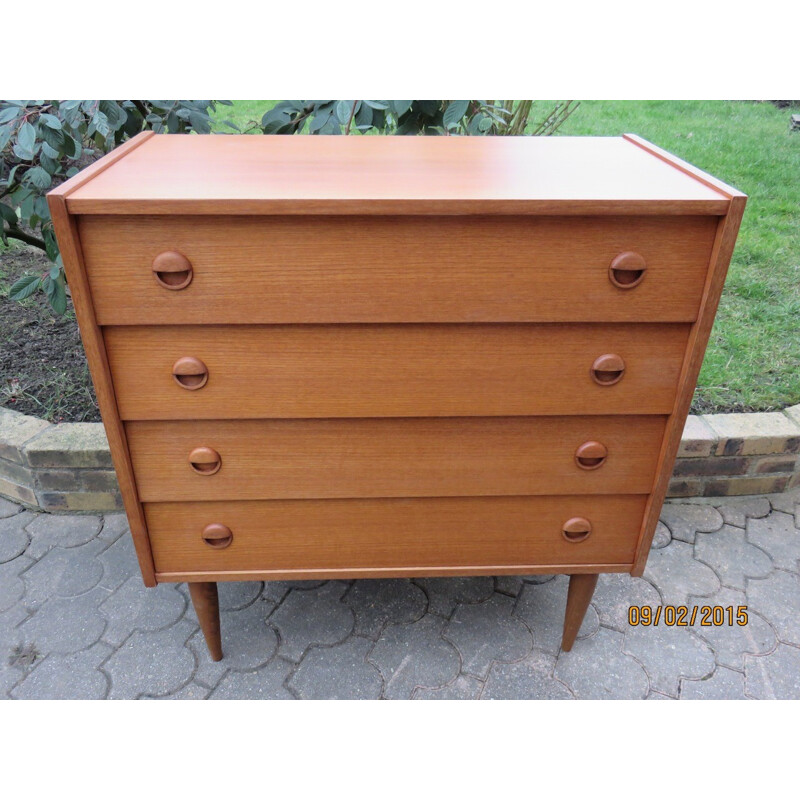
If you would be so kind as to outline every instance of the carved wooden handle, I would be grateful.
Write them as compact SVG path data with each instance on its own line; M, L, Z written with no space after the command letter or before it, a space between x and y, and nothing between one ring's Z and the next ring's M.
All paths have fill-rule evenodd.
M624 360L618 355L614 354L605 354L598 357L591 366L591 374L594 381L600 385L605 386L609 386L615 384L621 380L624 374L626 367Z
M621 289L631 289L639 285L645 277L647 266L644 257L634 251L628 251L620 254L613 259L608 272L611 283Z
M202 388L207 383L208 377L208 369L204 363L199 359L192 357L182 357L177 360L173 366L172 372L174 379L178 385L187 390L196 390Z
M587 519L580 517L574 517L565 522L562 528L562 535L567 542L574 543L578 543L587 539L592 531L592 525Z
M221 456L217 451L210 447L202 446L193 449L189 455L189 464L193 471L200 475L208 476L217 473L221 466Z
M587 441L578 447L575 453L575 459L578 466L582 469L587 470L591 470L599 468L605 461L608 455L608 451L605 445L596 441Z
M204 542L209 546L215 549L223 549L229 546L233 540L233 535L230 529L225 525L218 523L211 523L204 528L201 535Z
M191 282L193 277L193 270L191 262L182 254L176 251L165 251L155 257L152 266L153 275L157 283L163 288L175 291L186 288Z

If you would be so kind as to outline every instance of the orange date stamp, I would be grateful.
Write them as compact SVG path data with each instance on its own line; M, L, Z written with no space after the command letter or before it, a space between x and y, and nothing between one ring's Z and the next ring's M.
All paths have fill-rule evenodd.
M674 606L670 605L653 607L633 605L629 607L628 620L630 626L657 626L662 624L668 627L691 627L697 625L703 627L744 626L748 625L748 617L747 606Z

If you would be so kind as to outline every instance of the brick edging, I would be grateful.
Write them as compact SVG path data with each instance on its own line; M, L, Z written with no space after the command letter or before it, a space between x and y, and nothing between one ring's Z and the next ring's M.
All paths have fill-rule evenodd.
M106 512L123 508L111 460L102 423L73 423L51 424L41 419L0 407L0 495L30 507L51 512ZM668 493L669 497L707 497L780 492L800 485L800 404L778 412L690 416L687 421Z

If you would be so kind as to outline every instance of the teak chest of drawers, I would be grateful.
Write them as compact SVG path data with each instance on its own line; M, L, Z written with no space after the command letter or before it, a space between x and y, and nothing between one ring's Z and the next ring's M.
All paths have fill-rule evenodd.
M571 574L562 647L571 648L600 572L642 574L746 202L743 194L636 137L604 138L157 136L142 133L49 194L49 202L144 581L187 581L213 659L222 658L216 581L241 580L564 573Z

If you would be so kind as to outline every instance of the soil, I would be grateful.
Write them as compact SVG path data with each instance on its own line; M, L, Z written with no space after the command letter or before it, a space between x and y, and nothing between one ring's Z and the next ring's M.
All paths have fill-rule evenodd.
M0 405L55 422L91 422L100 420L93 388L71 301L64 316L59 317L50 308L44 295L40 292L22 302L10 301L7 296L9 288L21 275L46 271L50 265L44 253L34 247L14 247L0 251Z

